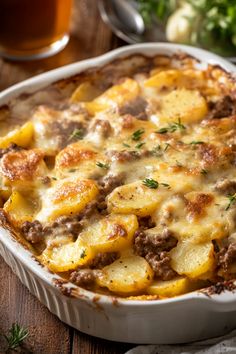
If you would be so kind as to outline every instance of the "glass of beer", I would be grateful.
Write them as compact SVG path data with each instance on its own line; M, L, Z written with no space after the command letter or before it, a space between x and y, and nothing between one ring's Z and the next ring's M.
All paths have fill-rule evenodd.
M56 53L63 49L66 45L69 39L69 26L72 3L72 0L0 0L0 55L10 59L27 60L47 57Z

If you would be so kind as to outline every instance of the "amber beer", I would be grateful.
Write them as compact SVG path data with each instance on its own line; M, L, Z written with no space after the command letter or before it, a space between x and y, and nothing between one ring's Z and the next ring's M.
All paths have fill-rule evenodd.
M65 46L68 40L69 24L71 10L72 0L0 0L0 54L10 58L21 58L44 57L57 52Z

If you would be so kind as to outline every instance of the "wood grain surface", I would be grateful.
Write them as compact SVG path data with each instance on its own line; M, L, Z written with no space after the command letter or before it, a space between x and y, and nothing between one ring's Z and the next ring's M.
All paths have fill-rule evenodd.
M5 352L6 344L3 334L6 334L8 330L14 322L18 322L22 325L28 327L30 333L23 347L18 351L22 353L45 354L119 354L123 353L131 347L131 345L111 342L94 338L79 332L61 322L53 315L35 298L27 290L0 257L0 354ZM83 59L96 56L124 44L116 38L101 20L98 12L96 0L74 0L74 5L71 24L71 38L69 43L65 49L60 53L50 58L38 61L28 62L12 62L0 59L0 91L27 78L60 66Z

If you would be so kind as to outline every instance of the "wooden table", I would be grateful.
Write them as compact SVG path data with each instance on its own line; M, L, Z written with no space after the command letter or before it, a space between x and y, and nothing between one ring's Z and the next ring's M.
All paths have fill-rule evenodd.
M5 334L13 322L18 322L22 325L28 327L30 334L21 353L48 354L119 354L123 353L131 347L130 345L110 342L94 338L79 332L62 323L31 295L0 257L0 334ZM60 53L53 57L39 61L18 63L7 61L0 59L0 91L10 86L27 78L48 70L73 62L86 58L96 56L124 44L115 37L102 21L98 12L96 0L75 0L72 18L71 39L67 47ZM4 353L4 349L5 339L0 335L0 354Z

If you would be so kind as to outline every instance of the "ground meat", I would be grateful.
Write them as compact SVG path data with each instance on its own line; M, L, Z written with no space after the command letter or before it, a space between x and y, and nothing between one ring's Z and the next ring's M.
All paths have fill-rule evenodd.
M176 276L176 272L171 268L170 261L171 261L170 257L167 252L164 251L158 254L152 253L148 253L145 258L153 270L155 274L156 277L161 279L164 280L169 280L175 277Z
M138 217L138 219L139 227L143 230L155 227L155 222L153 222L151 216L146 216L144 217Z
M50 135L52 131L53 133L56 138L59 147L62 148L66 147L69 144L77 141L78 137L74 136L73 138L73 133L77 130L81 131L82 133L80 134L84 135L85 133L85 129L83 123L78 121L68 120L65 119L63 120L54 121L50 126Z
M232 263L236 261L236 243L231 243L228 247L224 247L217 255L217 263L220 268L225 272L229 272L229 268Z
M147 103L143 98L139 97L134 100L129 102L128 102L123 106L119 108L119 114L122 115L129 114L135 117L140 120L147 120L147 115L146 111Z
M91 288L95 282L95 277L93 271L89 269L80 269L82 270L78 270L71 273L69 280L79 286L81 286L87 288Z
M210 112L209 117L210 118L219 118L228 117L236 114L236 102L228 95L225 96L215 103L209 103Z
M142 229L140 229L135 232L134 247L136 253L141 256L145 256L149 253L152 253L157 254L163 251L168 251L175 247L177 243L177 241L173 234L170 230L166 229L163 230L162 233L150 236Z
M6 154L10 152L17 151L23 150L22 149L22 148L16 144L15 143L11 143L8 148L2 149L0 149L0 158L1 158Z
M112 129L112 128L108 120L106 120L96 119L96 120L92 122L92 124L90 128L91 131L96 131L101 134L104 138L106 138L111 135Z
M135 236L134 243L134 247L135 253L145 258L153 270L155 274L155 276L163 280L167 280L171 279L176 275L175 271L171 268L170 261L170 257L167 252L177 245L177 241L174 237L172 232L168 229L164 229L162 233L155 235L149 235L141 228L135 232Z
M117 259L119 258L119 254L116 252L110 252L106 253L98 253L90 265L91 268L94 269L101 269L106 266L112 263Z
M124 173L120 173L116 175L107 175L104 177L99 181L100 191L101 195L105 197L106 196L112 192L115 188L123 184L125 174Z
M107 153L108 157L111 158L112 161L117 161L122 163L136 160L140 158L141 156L139 152L137 151L129 151L125 150L119 151L112 150Z
M32 222L27 221L25 222L24 222L21 228L21 230L26 240L27 240L33 244L35 244L40 242L43 240L44 232L42 224L38 221L36 220Z
M227 179L222 179L216 182L215 186L215 190L223 194L228 195L232 195L236 193L236 181L233 181L229 180L226 178Z

